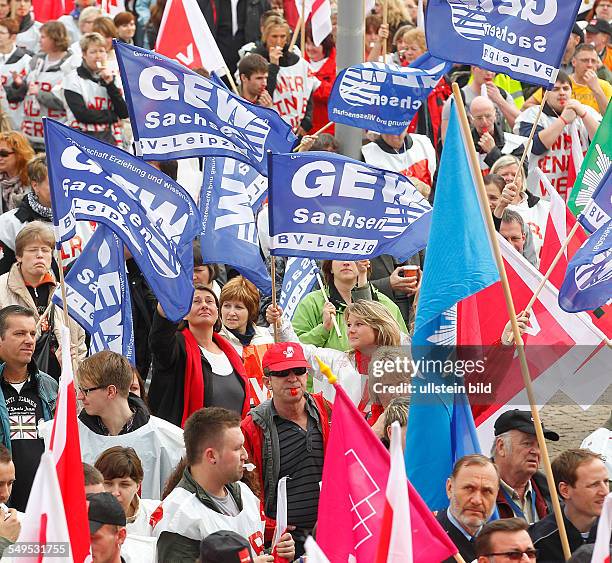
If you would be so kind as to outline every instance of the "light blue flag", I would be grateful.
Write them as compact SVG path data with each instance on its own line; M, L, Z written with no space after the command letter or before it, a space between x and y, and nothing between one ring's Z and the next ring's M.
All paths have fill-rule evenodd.
M319 270L314 260L306 258L300 258L292 257L287 260L282 285L281 297L278 304L283 309L283 318L291 322L298 304L301 300L311 289L316 281L316 275Z
M108 349L123 355L135 365L135 354L131 302L124 255L124 246L122 240L108 227L100 222L82 253L74 263L65 277L66 295L71 317L78 322L91 337L90 354ZM62 306L61 292L58 287L53 297L54 302Z
M252 205L255 192L249 192L245 177L240 169L240 163L234 159L228 158L206 157L204 165L203 181L200 198L200 207L202 218L201 234L200 238L202 256L205 263L223 263L233 266L246 278L256 285L259 290L266 295L271 295L271 279L260 251L256 221Z
M443 361L454 358L456 339L456 303L496 282L499 278L460 128L459 120L453 105L440 166L432 219L412 345L412 354L415 359ZM453 374L421 371L420 377L415 379L415 391L411 399L406 446L406 467L408 477L432 510L444 509L448 504L445 489L445 483L455 461L464 454L480 452L475 434L465 435L474 424L463 389L463 379ZM447 386L442 392L432 392L432 385Z
M612 167L609 167L578 219L584 228L591 234L596 231L612 219Z

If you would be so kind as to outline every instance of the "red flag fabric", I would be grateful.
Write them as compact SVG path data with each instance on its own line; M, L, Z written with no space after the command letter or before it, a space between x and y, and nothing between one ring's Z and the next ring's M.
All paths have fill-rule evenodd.
M612 361L612 351L604 345L605 336L585 313L567 313L558 306L558 290L548 282L533 306L530 326L525 335L525 348L530 374L535 386L538 404L545 404L560 388L578 404L586 406L594 403L609 384L609 366ZM458 344L491 346L498 341L508 319L501 284L498 282L473 296L460 302L458 306L457 323ZM529 405L525 392L518 359L511 346L501 353L507 357L508 364L503 373L503 385L499 385L500 381L492 381L496 392L493 402L483 405L482 396L471 396L470 400L482 448L485 452L491 444L494 420L505 410ZM504 239L498 235L516 311L525 309L543 275L530 264Z
M401 435L401 427L397 421L392 424L392 434L390 443L391 467L386 488L386 500L377 554L376 563L413 563L412 544L412 535L407 532L411 529L410 502L406 485L407 480Z
M336 393L333 410L334 417L324 463L322 485L318 511L317 542L330 561L348 561L352 554L357 563L370 563L374 561L381 534L386 497L385 493L390 469L390 459L389 454L342 388L335 384ZM422 563L437 563L456 554L458 550L441 527L411 484L406 481L410 500L410 527L405 528L404 533L412 532L413 560Z
M36 21L43 23L48 21L57 19L61 16L67 13L64 0L33 0L32 4Z
M55 464L69 532L73 561L79 563L86 561L90 556L90 537L88 527L82 523L88 520L78 427L76 407L76 397L70 349L70 331L62 325L62 372L60 380L58 396L49 449L51 450Z
M158 34L155 48L156 52L175 60L187 67L192 69L203 68L210 72L216 72L220 75L225 74L225 63L208 25L198 5L196 0L169 0L166 5Z

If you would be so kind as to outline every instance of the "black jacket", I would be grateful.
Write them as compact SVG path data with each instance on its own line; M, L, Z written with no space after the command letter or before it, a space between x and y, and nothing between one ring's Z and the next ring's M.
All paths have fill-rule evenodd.
M128 399L128 403L133 413L134 411L134 416L130 423L123 428L119 435L127 434L138 429L148 423L151 415L143 401L137 395L129 394ZM79 415L79 420L95 434L103 435L107 434L102 426L100 417L90 415L83 409Z
M464 535L449 519L446 510L438 512L436 518L437 520L448 535L459 551L460 554L466 562L472 562L476 557L474 543L469 541ZM442 563L454 563L455 561L454 556L443 561Z
M539 550L538 558L537 559L538 563L558 563L564 561L564 559L558 527L554 513L552 513L530 527L528 531L532 539L535 548ZM564 512L563 517L568 538L570 549L572 553L585 544L595 542L598 520L598 518L591 528L587 540L583 539L580 533L566 516Z
M497 124L494 124L494 130L492 134L495 144L494 148L486 154L484 161L491 168L496 161L503 156L502 150L506 144L504 133ZM484 153L478 144L480 137L475 127L471 127L471 131L472 137L476 151ZM513 150L510 154L520 159L524 150L524 146L522 143L520 146ZM523 167L526 176L527 174L527 161L525 161Z

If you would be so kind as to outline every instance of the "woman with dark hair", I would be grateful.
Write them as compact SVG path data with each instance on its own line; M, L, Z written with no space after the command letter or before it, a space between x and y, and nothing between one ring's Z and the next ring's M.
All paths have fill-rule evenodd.
M51 21L44 24L40 29L40 51L30 62L28 75L23 79L15 77L14 84L19 87L18 92L24 103L24 116L21 126L21 130L28 139L36 152L43 152L45 148L43 134L43 118L49 117L62 122L66 121L66 111L62 100L53 93L62 87L64 74L62 65L72 56L68 50L69 42L65 26L57 21Z
M315 132L325 126L329 121L327 109L328 101L336 75L336 51L335 44L332 34L328 35L318 47L313 41L312 32L312 27L310 21L306 24L305 53L305 58L308 63L313 74L320 82L319 87L312 94L313 102L312 131ZM334 133L334 125L327 130L332 136Z
M243 363L232 345L220 335L219 302L213 291L205 286L196 285L191 308L180 324L169 322L159 304L154 315L149 341L152 355L152 377L149 392L149 403L152 410L157 416L182 427L190 414L202 407L217 406L236 411L244 417L250 408L250 390Z
M25 136L15 131L0 134L0 176L1 212L5 212L19 206L22 198L29 190L30 182L28 174L27 164L34 156L34 151Z
M398 306L384 294L380 292L368 282L369 260L354 261L324 260L321 265L321 269L326 287L325 292L330 300L326 301L323 290L314 291L304 297L297 307L292 322L294 329L302 344L313 344L319 347L331 348L342 351L349 349L349 340L344 315L346 307L357 300L378 301L387 308L396 321L402 332L409 333ZM339 336L333 325L334 316L340 331Z

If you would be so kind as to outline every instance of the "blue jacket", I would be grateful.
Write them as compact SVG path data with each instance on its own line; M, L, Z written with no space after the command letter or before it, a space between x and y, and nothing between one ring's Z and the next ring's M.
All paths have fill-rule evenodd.
M58 383L50 376L36 368L34 375L37 384L38 392L42 403L43 417L45 421L51 420L53 417L58 391ZM8 411L3 393L0 392L0 441L11 451L10 429ZM3 362L0 366L0 380L5 366L5 365Z

